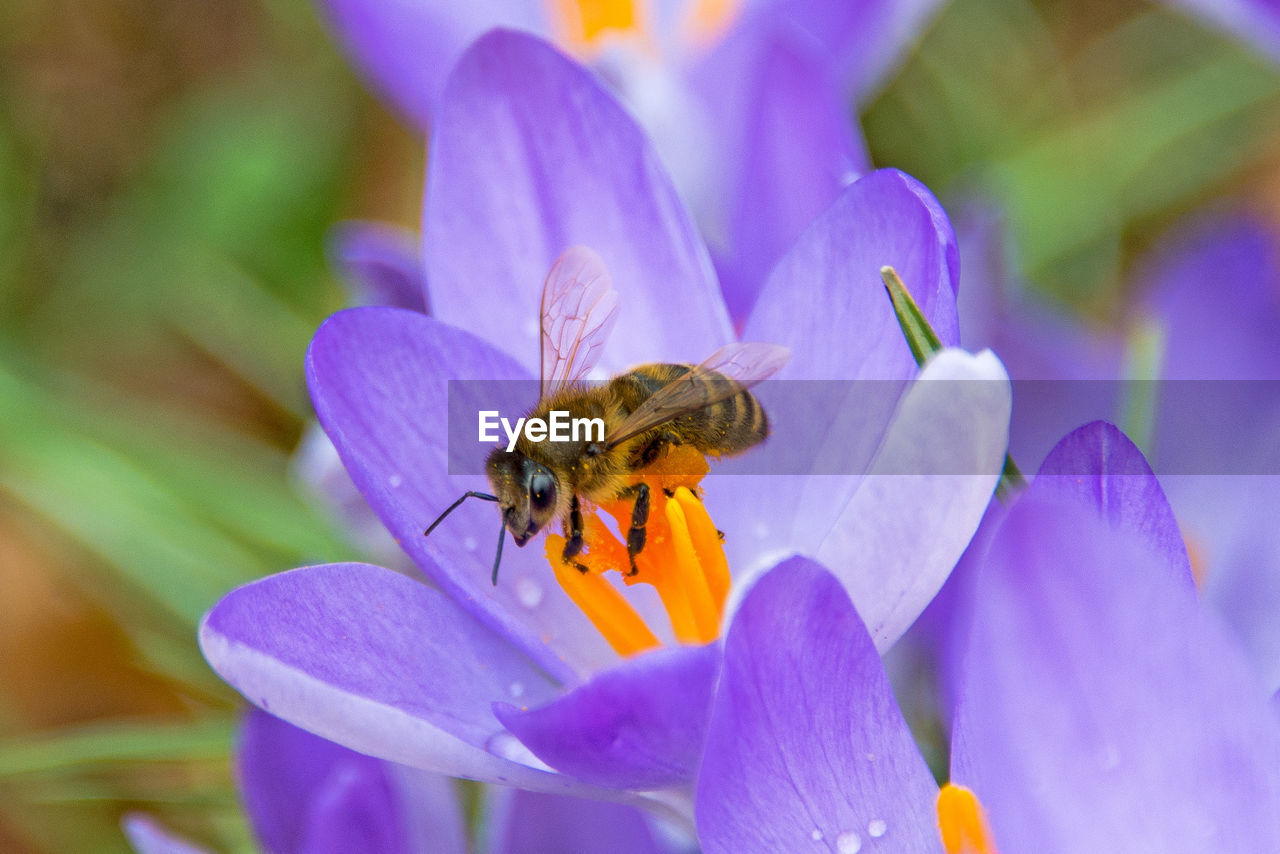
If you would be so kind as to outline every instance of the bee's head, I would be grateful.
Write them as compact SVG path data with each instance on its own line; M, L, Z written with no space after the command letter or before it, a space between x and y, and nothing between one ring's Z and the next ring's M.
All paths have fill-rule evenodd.
M556 516L558 499L558 483L551 470L519 453L497 449L489 456L486 467L488 477L502 511L504 524L518 546L522 546Z

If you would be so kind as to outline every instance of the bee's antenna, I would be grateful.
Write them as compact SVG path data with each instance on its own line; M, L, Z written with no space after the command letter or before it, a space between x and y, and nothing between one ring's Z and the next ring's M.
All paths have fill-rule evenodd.
M492 583L495 587L497 584L498 572L504 545L506 528L504 524L500 526L499 536L492 574Z
M429 536L434 529L452 512L468 498L474 497L493 502L498 502L498 497L489 494L477 491L467 491L444 511L438 517L424 532L424 536Z

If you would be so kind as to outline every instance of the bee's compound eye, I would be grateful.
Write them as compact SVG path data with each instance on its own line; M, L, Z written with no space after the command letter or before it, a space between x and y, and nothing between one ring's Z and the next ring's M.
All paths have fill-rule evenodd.
M556 488L554 479L548 474L544 472L538 472L530 479L529 492L530 500L534 508L541 511L549 510L555 504L556 496Z

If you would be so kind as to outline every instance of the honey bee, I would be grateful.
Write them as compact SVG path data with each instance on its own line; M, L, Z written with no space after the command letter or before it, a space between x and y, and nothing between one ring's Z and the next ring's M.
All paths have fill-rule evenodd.
M486 472L493 494L470 490L454 502L426 529L427 536L468 497L497 502L503 519L492 572L495 585L507 530L521 547L553 521L560 520L565 537L563 560L571 563L584 547L582 506L622 498L633 500L627 546L631 575L636 572L635 557L644 549L650 505L650 485L632 476L657 460L672 445L689 445L704 455L736 455L761 442L770 434L767 414L748 388L780 371L791 355L785 347L758 343L733 343L722 347L698 365L658 363L641 365L598 386L585 383L618 316L618 297L601 258L589 248L571 247L557 259L545 280L540 303L541 352L539 401L526 417L531 420L559 411L577 419L600 419L605 427L603 439L535 442L523 433L510 451L499 445L487 457Z

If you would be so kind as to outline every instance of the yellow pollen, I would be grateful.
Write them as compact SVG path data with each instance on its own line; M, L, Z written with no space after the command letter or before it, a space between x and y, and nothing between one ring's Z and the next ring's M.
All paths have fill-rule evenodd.
M551 12L553 27L559 41L575 53L582 54L591 53L599 49L608 38L620 36L642 35L642 16L637 8L637 0L553 0Z
M568 563L562 561L564 536L548 535L545 552L562 587L620 655L631 655L658 645L655 636L617 588L602 576L606 571L620 571L626 584L647 583L656 588L677 640L685 644L705 644L717 639L729 584L729 572L718 533L703 504L694 492L708 468L705 458L690 447L676 446L657 462L631 478L630 483L646 482L649 486L651 507L647 522L645 547L636 557L636 573L632 576L626 545L592 512L583 512L583 551ZM630 497L605 502L599 508L613 517L622 533L630 528L634 501Z
M937 809L940 834L946 854L998 854L980 803L972 791L962 786L948 783L941 788L937 800Z

